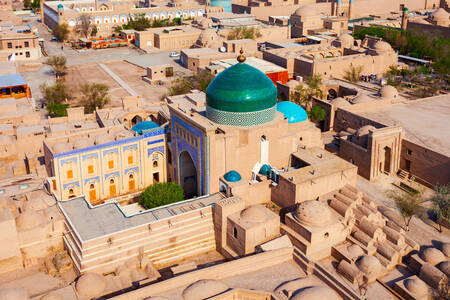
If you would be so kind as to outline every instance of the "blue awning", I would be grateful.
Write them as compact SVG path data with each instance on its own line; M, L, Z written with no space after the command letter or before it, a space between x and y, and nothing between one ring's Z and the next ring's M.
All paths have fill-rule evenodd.
M10 87L26 85L27 84L23 77L19 74L8 74L10 75L6 75L0 76L0 88Z

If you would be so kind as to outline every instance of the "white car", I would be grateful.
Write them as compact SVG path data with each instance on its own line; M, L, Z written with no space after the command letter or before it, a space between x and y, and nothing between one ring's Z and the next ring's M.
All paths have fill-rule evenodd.
M169 57L176 57L180 56L180 53L176 52L170 52Z

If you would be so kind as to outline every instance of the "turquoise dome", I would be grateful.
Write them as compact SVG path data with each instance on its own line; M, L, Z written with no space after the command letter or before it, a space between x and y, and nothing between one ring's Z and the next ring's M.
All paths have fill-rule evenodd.
M209 85L206 91L206 99L207 105L206 109L207 117L212 121L219 124L235 126L254 126L272 121L275 117L277 97L277 90L271 79L261 71L249 65L242 62L246 58L242 58L240 62L228 68L219 74Z
M242 178L240 174L236 171L235 170L231 170L224 175L224 179L228 181L229 182L237 182L241 180Z
M64 8L63 7L63 5L62 4L58 4L57 8L60 9Z
M277 110L283 114L284 118L288 119L288 123L296 123L301 122L307 120L308 116L305 110L300 106L292 102L288 101L282 101L277 104Z
M150 121L143 121L133 126L132 129L134 131L141 135L143 130L146 130L155 128L160 127L157 123Z
M261 71L245 63L237 63L220 73L209 85L206 91L207 105L218 110L234 112L248 112L264 110L272 107L276 105L277 97L277 90L271 79Z
M265 165L262 165L259 171L259 174L267 176L269 175L271 171L271 167L267 164L263 164Z

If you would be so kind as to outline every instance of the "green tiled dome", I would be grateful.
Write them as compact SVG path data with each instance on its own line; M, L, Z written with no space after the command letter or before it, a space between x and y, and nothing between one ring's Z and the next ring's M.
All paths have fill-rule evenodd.
M209 85L206 92L207 102L208 106L216 110L228 112L253 112L265 110L274 107L277 101L277 90L271 79L262 72L255 68L245 63L237 63L220 73Z

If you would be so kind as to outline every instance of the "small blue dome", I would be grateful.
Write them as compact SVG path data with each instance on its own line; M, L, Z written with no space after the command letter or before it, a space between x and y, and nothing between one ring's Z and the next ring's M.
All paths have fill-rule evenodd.
M64 8L63 7L63 5L62 4L58 4L57 8L60 9Z
M160 127L157 123L150 121L143 121L133 126L132 129L134 131L141 135L143 130L146 130L155 128Z
M282 113L284 117L288 119L288 123L296 123L301 122L307 120L308 116L305 110L300 106L292 102L288 101L285 101L277 103L277 110Z
M231 170L224 175L224 179L228 181L229 182L237 182L241 180L242 179L240 174L236 171L235 170Z
M269 175L271 171L271 167L267 164L266 164L262 165L262 166L259 171L259 174L267 176Z

